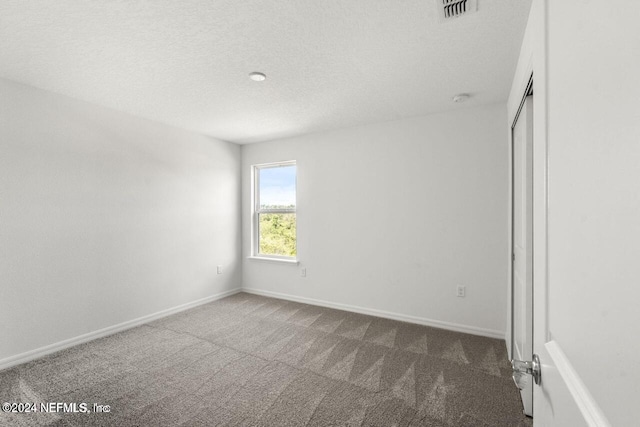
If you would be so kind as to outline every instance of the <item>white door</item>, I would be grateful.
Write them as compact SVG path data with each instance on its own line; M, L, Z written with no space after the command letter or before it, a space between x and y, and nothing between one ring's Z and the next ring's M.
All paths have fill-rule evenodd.
M575 371L571 362L560 346L553 338L550 328L550 301L553 301L548 273L548 215L549 211L548 198L547 166L548 156L545 133L545 112L544 91L540 91L538 97L527 105L533 108L540 119L536 121L534 130L536 137L533 143L533 223L533 352L539 363L540 380L533 386L533 403L534 427L611 427ZM583 303L577 295L576 304ZM577 330L585 325L575 324ZM526 358L522 360L530 361L534 359ZM529 376L533 384L533 377Z
M547 150L544 134L544 120L537 120L534 129L533 116L534 108L537 113L536 117L542 117L544 109L543 94L536 99L527 95L513 130L513 166L514 170L513 243L515 258L513 269L513 342L512 358L528 362L536 360L539 376L535 383L532 375L524 375L526 386L521 391L525 413L534 417L534 426L555 427L609 427L609 424L593 403L588 391L582 384L569 359L550 333L549 322L549 299L550 293L547 266L548 241L547 230L548 203L547 172ZM533 140L534 133L540 136ZM524 206L522 211L515 206Z
M513 297L512 322L512 358L521 361L531 361L533 353L533 239L532 231L533 210L533 114L532 95L526 97L512 131L513 179L513 221L512 246L513 252L512 263L512 293ZM524 376L519 380L525 415L533 416L533 383L530 376Z

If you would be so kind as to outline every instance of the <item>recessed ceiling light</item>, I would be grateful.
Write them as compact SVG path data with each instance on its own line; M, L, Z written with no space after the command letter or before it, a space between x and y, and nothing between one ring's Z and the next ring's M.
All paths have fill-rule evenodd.
M249 75L250 79L254 81L263 81L266 79L266 75L264 73L258 72L250 72Z
M466 94L460 94L456 95L452 98L453 102L457 103L461 103L467 101L470 97L470 95Z

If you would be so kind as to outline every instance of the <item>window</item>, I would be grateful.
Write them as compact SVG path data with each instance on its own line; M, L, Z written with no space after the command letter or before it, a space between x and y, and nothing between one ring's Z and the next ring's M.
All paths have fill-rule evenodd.
M297 255L296 199L296 161L291 161L259 165L253 166L254 182L253 243L253 256L286 260L295 260Z

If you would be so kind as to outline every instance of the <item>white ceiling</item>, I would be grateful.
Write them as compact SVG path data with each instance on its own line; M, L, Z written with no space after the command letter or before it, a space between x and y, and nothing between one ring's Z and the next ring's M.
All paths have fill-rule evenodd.
M420 115L470 106L505 101L511 84L531 0L478 0L478 12L449 22L439 22L436 8L437 0L290 0L0 0L0 77L6 78L237 143L255 142L313 132ZM473 96L466 104L452 104L452 96L465 91ZM248 73L256 70L267 74L267 80L260 83L249 80Z

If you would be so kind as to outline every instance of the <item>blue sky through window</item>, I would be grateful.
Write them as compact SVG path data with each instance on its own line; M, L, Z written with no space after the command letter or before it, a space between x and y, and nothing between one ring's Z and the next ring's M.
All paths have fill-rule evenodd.
M296 206L296 165L266 168L260 169L259 185L260 203L261 207L288 206Z

